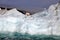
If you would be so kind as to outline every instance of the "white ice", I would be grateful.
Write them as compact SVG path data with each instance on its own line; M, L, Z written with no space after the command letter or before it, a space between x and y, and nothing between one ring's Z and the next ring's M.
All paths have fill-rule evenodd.
M25 34L26 33L33 35L36 34L41 34L52 35L50 34L56 35L60 35L60 7L58 3L55 5L55 4L50 6L49 9L45 10L41 12L39 12L33 15L27 16L26 16L23 14L17 11L15 8L6 12L4 15L1 15L0 20L0 31L6 32L4 31L9 32L17 32ZM57 8L57 9L56 10L56 8Z

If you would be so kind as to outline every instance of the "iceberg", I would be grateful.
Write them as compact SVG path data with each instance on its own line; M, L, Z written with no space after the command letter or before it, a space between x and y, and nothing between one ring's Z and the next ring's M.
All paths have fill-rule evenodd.
M60 6L58 2L57 4L51 5L48 9L41 12L36 13L33 15L27 16L18 11L17 12L17 8L16 10L15 8L10 10L6 12L4 13L6 14L1 15L0 18L0 31L3 32L16 32L24 34L27 33L31 35L34 35L39 34L40 35L41 34L50 35L54 34L52 35L60 35Z

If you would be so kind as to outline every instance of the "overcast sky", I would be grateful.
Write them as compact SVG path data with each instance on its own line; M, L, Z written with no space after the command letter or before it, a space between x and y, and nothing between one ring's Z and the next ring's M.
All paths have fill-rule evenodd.
M43 8L47 8L52 4L54 4L58 2L60 0L0 0L0 4L9 5L10 6L19 8L26 9L38 9ZM1 6L2 5L0 5L0 6Z

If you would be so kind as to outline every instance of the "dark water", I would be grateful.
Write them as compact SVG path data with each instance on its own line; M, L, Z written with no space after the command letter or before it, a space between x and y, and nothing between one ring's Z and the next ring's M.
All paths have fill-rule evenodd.
M0 33L0 40L60 40L60 36L52 35L30 35L26 33L27 34L23 34L15 32L16 33Z

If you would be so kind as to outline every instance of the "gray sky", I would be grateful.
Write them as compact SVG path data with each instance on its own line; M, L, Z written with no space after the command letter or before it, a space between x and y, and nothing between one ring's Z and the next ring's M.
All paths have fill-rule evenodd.
M54 4L58 2L60 0L0 0L0 4L6 5L13 7L17 7L17 8L30 10L35 9L35 10L38 9L38 10L42 8L47 8L52 4ZM0 5L0 6L1 6L2 5Z

